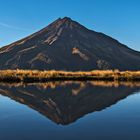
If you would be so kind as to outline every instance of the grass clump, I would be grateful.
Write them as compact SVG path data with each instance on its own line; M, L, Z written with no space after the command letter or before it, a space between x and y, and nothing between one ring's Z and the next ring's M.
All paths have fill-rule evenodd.
M58 71L52 70L48 71L30 70L0 70L0 81L13 82L43 82L53 80L95 80L112 81L140 81L140 71L128 71L110 70L103 70L85 71L78 71L74 72L70 71Z

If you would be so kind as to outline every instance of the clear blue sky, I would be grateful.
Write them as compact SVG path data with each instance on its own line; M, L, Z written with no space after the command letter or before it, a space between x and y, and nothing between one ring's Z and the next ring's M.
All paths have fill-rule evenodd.
M36 31L39 30L50 23L54 20L60 17L68 16L75 20L76 20L87 27L96 31L102 32L108 35L113 37L123 43L136 50L140 50L140 0L0 0L0 46L3 46L7 44L11 43Z

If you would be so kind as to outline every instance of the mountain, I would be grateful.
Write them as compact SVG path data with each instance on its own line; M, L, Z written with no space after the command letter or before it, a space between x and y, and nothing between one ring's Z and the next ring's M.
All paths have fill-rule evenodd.
M0 69L32 69L49 70L53 69L58 70L69 70L73 71L82 70L105 69L133 70L140 70L140 52L135 51L120 43L116 40L102 33L100 33L90 30L69 18L65 17L66 18L60 18L55 21L49 25L45 28L23 39L4 47L0 48Z
M17 84L8 86L7 84L3 85L1 83L0 88L0 95L6 96L20 103L24 104L33 109L37 111L51 120L57 124L67 125L72 123L89 113L93 113L99 111L101 111L106 108L111 106L124 99L130 95L135 94L140 90L140 87L133 86L125 87L126 86L112 87L94 86L94 82L61 82L63 83L57 82L48 82L48 83L40 85L19 85Z

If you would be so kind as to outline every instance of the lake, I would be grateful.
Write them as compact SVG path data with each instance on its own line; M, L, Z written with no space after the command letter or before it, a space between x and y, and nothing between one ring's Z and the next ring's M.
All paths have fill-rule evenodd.
M90 81L84 82L74 81L65 81L61 82L35 83L24 84L20 83L8 84L1 83L0 86L0 139L3 140L45 140L90 140L125 140L123 139L132 140L140 140L140 99L140 84L136 83L125 83L103 82L96 82Z

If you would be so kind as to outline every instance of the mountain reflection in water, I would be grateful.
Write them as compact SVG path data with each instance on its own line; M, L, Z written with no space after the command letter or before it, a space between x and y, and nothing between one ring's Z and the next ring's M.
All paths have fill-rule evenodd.
M92 112L99 111L100 111L114 104L132 94L140 90L140 83L129 83L101 82L91 82L93 81L86 82L82 82L76 81L74 82L70 81L66 81L62 82L54 82L42 83L30 84L26 85L21 83L9 84L5 84L1 83L0 86L0 94L9 97L14 100L26 105L31 108L39 112L54 122L58 124L66 125L76 121L77 120L87 114Z

